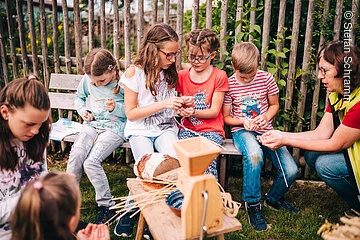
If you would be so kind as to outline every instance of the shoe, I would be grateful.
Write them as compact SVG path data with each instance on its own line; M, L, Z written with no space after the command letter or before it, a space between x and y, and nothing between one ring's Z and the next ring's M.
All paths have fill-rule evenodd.
M298 210L285 201L285 200L286 199L282 198L277 201L274 202L267 199L264 201L264 205L267 207L276 211L284 210L289 212L290 213L299 213L299 210Z
M262 209L260 202L254 203L249 203L245 202L245 206L248 214L248 217L249 223L253 226L256 231L262 231L267 230L267 224L263 216Z
M100 206L100 210L98 215L94 223L95 224L106 224L104 223L111 224L115 220L114 216L116 215L116 211L115 210L111 210L107 207L103 206Z
M150 228L145 228L144 232L143 233L143 238L147 239L148 240L153 240L152 234L151 233L149 229Z
M131 237L131 236L133 229L133 224L134 226L133 219L129 216L132 215L128 213L119 219L114 229L114 233L116 236L125 237Z

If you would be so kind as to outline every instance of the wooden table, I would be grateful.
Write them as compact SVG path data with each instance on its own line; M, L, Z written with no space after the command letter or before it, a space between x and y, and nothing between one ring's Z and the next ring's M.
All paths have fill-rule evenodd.
M181 224L181 218L176 216L170 209L166 204L164 199L164 201L158 203L152 204L143 209L140 214L136 236L136 240L141 240L146 222L155 240L167 240L171 239L174 240L178 240L182 239ZM224 239L224 234L230 232L236 231L241 229L242 227L241 223L235 218L223 215L223 226L211 233L207 234L206 238L207 237L212 237L216 236L218 240L219 239ZM136 181L129 179L127 185L132 195L134 195L145 192L140 181ZM141 199L137 199L134 201L138 201Z

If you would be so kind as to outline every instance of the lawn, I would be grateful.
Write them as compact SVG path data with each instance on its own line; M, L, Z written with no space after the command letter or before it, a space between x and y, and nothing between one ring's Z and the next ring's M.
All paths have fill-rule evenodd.
M240 210L237 217L244 227L241 231L230 233L225 235L225 239L237 240L248 239L323 239L317 235L317 231L327 218L332 223L338 222L343 213L346 209L346 204L338 197L336 193L323 184L314 184L310 182L297 181L291 188L285 198L294 206L300 210L300 214L291 214L284 212L276 212L264 207L264 214L268 224L271 224L271 229L264 232L255 232L247 219L247 214L243 206ZM126 196L128 192L126 185L126 179L130 177L134 177L132 166L125 165L122 160L116 161L106 161L103 165L108 177L113 197ZM82 201L81 220L91 222L95 220L97 215L97 208L95 200L95 194L92 185L84 174L81 183ZM241 202L242 182L242 170L241 159L234 159L231 167L228 172L228 182L226 187L226 191L231 193L234 200ZM58 170L65 171L66 167L67 155L49 154L49 161L48 166L50 171ZM263 174L262 181L262 191L263 195L267 192L276 173ZM111 227L111 239L120 239L113 234L114 223ZM129 239L135 239L136 228L134 228L133 237Z

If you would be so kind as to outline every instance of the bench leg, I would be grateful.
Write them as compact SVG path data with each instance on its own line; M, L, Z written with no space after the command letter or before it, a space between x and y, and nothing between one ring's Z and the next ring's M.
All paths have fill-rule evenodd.
M227 157L225 155L221 155L220 158L219 181L220 185L225 189L226 177L226 165Z
M132 154L131 149L127 148L125 149L126 159L126 164L130 164L132 161Z
M145 224L145 220L144 217L140 211L139 221L138 219L138 225L137 227L136 238L134 239L138 240L142 240Z
M224 234L221 234L215 237L217 238L215 239L220 240L224 240Z

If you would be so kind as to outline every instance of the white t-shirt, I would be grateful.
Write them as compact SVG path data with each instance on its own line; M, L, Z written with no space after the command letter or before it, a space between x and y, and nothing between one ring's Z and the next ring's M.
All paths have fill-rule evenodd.
M124 132L125 137L127 138L133 135L137 135L151 137L156 137L160 135L166 131L173 131L176 133L178 132L178 128L174 117L176 113L171 109L163 109L148 117L140 119L133 121L127 120ZM131 90L138 94L137 101L137 106L140 107L146 106L162 100L176 96L175 89L176 88L168 89L168 84L164 79L163 72L160 73L160 80L162 80L155 85L158 91L158 95L154 97L151 93L150 90L146 89L145 82L146 84L146 77L144 72L142 68L135 67L136 71L134 75L130 78L125 77L126 73L122 74L121 78L119 83L121 87L127 86Z

